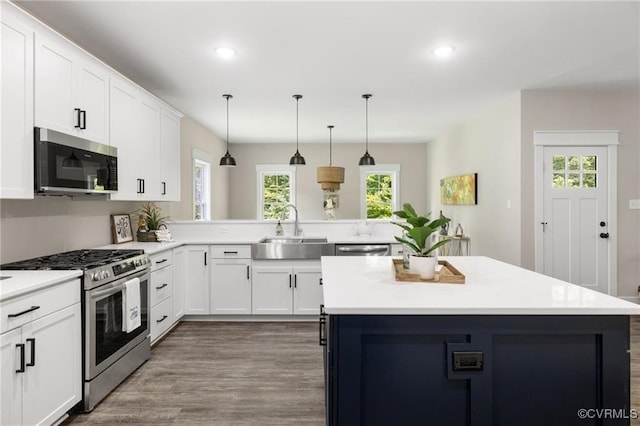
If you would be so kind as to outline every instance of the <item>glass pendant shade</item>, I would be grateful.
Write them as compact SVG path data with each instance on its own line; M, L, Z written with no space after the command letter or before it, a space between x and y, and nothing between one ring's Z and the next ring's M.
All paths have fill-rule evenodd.
M290 165L306 165L305 159L299 152L299 139L298 135L299 129L298 113L298 109L299 99L302 98L302 95L297 94L292 96L296 101L296 152L291 158L289 162Z
M230 155L229 150L229 99L233 97L232 95L228 94L224 94L223 96L226 100L227 106L226 104L227 110L227 127L226 150L226 154L222 157L221 157L219 165L222 166L232 166L230 167L236 166L236 160Z
M375 161L373 157L368 153L368 100L373 95L369 94L363 94L362 96L365 100L366 109L365 116L365 144L366 142L365 149L365 154L360 158L359 162L359 166L370 166L375 165Z

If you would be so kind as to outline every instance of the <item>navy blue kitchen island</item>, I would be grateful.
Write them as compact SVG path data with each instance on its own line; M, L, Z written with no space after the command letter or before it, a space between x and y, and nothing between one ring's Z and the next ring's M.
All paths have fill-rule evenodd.
M608 425L629 424L635 415L630 406L629 317L640 313L640 306L484 257L449 258L466 277L466 284L396 283L388 258L371 258L323 258L325 310L321 324L321 339L325 345L327 425Z

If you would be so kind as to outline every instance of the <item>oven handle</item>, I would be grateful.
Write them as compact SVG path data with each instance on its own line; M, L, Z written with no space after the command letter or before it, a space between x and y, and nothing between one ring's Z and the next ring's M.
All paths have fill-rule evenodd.
M123 291L125 286L125 283L130 280L137 277L142 281L144 281L144 277L149 274L148 269L142 273L131 275L111 284L108 288L100 288L100 290L90 290L89 292L92 299L96 299L101 298Z

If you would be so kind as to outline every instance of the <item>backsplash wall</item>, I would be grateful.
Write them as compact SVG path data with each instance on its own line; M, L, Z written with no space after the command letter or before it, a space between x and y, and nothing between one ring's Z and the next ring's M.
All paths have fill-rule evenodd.
M111 243L110 214L132 213L140 204L136 202L113 201L85 199L73 200L68 197L37 197L33 200L1 200L0 205L0 263L4 263L71 250L95 247ZM157 203L162 207L165 203Z

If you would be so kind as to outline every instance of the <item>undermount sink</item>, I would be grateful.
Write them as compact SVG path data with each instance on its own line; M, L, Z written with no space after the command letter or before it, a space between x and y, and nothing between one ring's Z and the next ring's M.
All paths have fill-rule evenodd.
M327 243L327 238L321 237L267 237L252 245L252 258L258 260L289 260L312 259L319 259L324 255L333 255L334 251L334 243Z

